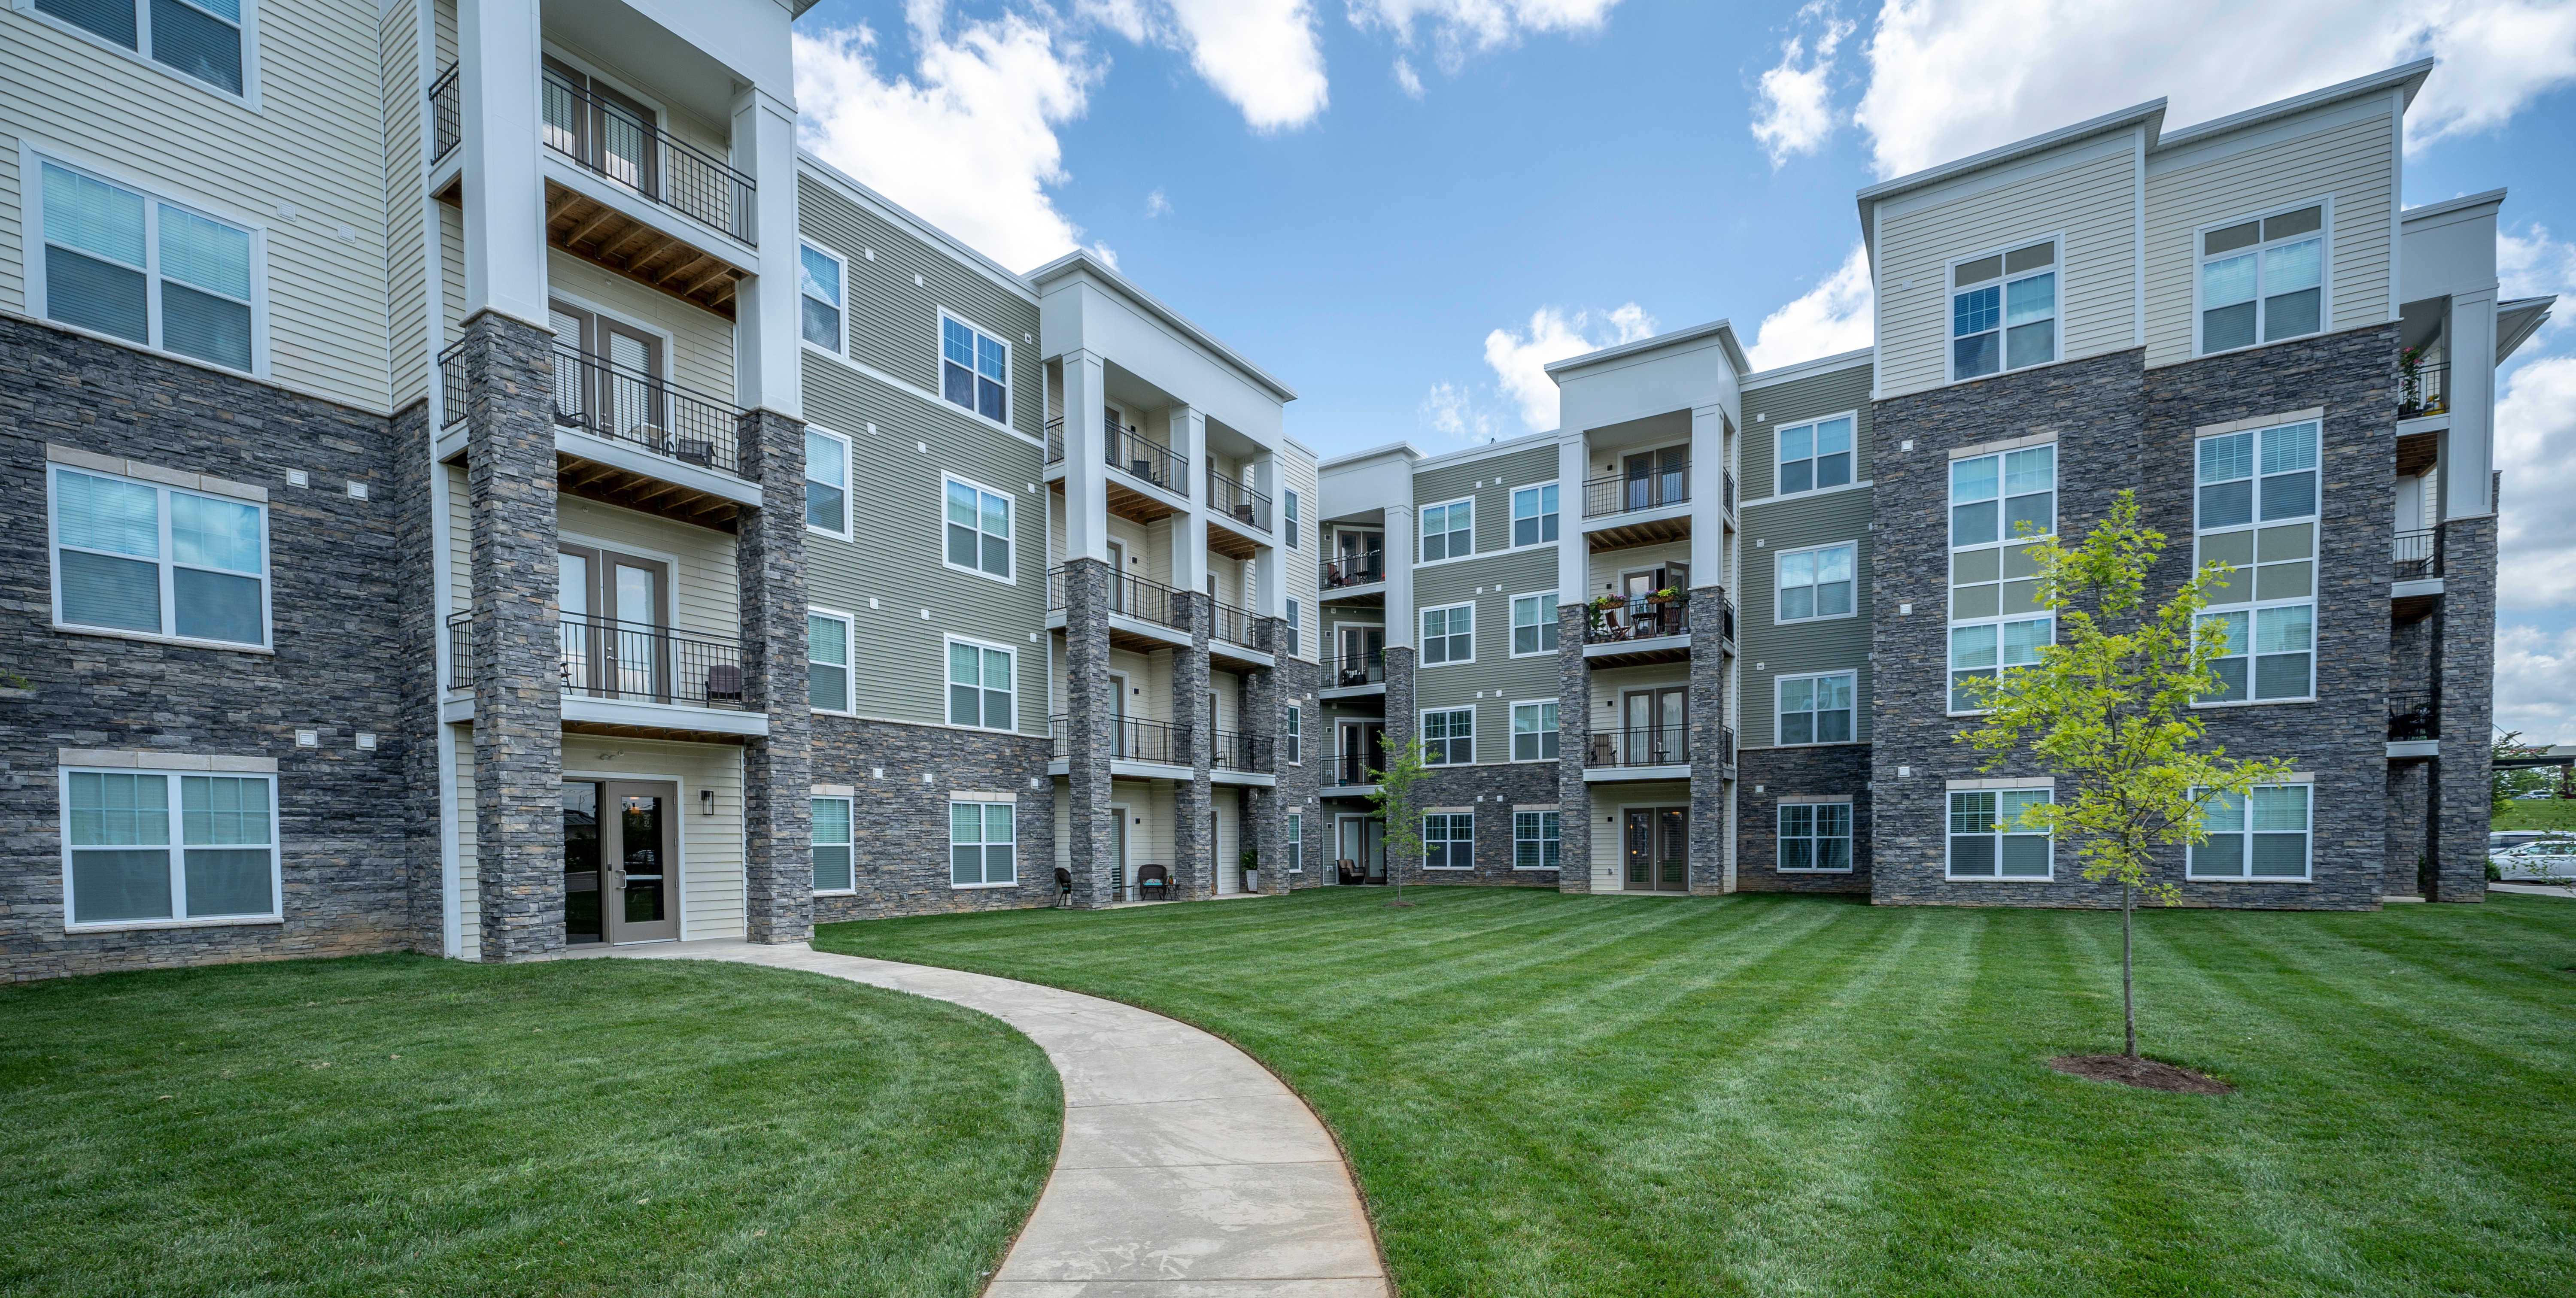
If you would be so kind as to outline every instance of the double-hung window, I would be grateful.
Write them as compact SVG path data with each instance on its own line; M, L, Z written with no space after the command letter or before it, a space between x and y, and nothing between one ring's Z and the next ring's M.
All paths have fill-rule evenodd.
M1300 493L1293 489L1286 489L1281 492L1285 538L1290 549L1300 549L1301 515Z
M999 801L974 801L956 800L951 802L952 886L987 886L1015 884L1015 809L1012 803Z
M1513 545L1517 547L1558 541L1560 532L1559 491L1556 483L1515 489L1512 496Z
M808 426L806 433L805 496L806 523L810 527L847 540L851 534L848 510L850 452L847 438Z
M1555 761L1559 755L1559 706L1555 701L1516 702L1512 706L1512 760L1516 762L1529 761Z
M1467 870L1473 868L1473 814L1468 812L1426 813L1423 827L1424 870Z
M1295 812L1286 813L1286 841L1285 846L1288 863L1287 868L1289 873L1302 873L1303 842L1302 837L1302 814Z
M1951 712L1967 712L1979 706L1967 681L1996 678L2001 669L2037 664L2040 646L2053 642L2053 617L2038 599L2037 567L2028 550L2030 540L2054 533L2055 446L2050 444L1950 462L1950 589L1949 593Z
M854 889L852 846L851 798L834 796L811 798L811 840L812 888L816 893L845 892Z
M1421 713L1421 730L1425 765L1466 765L1474 762L1474 725L1475 713L1473 707L1425 711Z
M1778 679L1779 704L1777 742L1782 745L1796 745L1850 742L1854 737L1854 672L1800 676L1785 676Z
M1515 811L1514 816L1514 869L1559 869L1560 811Z
M1427 506L1422 509L1421 561L1427 563L1445 559L1465 557L1473 552L1473 500L1462 500L1444 504Z
M1474 603L1425 609L1422 613L1422 636L1421 663L1428 665L1471 662L1474 656L1473 631Z
M1514 597L1512 601L1512 655L1554 654L1558 647L1555 593L1547 592Z
M2316 333L2323 327L2325 253L2324 206L2314 205L2201 232L2198 265L2200 353L2209 354Z
M2058 314L2057 245L2052 239L1957 263L1951 267L1951 376L1954 382L2057 360Z
M2189 848L2189 876L2196 879L2263 879L2302 880L2310 878L2312 790L2306 783L2253 787L2245 797L2215 792L2204 800L2202 821L2207 840Z
M1776 494L1786 495L1849 485L1854 475L1854 415L1841 415L1828 419L1780 428L1777 434L1778 458Z
M1284 721L1285 727L1285 744L1288 762L1293 765L1302 765L1302 705L1293 703L1285 709Z
M799 244L799 284L802 313L802 337L805 342L837 354L843 351L845 263L840 257L809 244Z
M847 713L855 708L851 660L852 620L848 615L809 609L809 704L813 711Z
M2197 446L2197 562L2223 562L2235 570L2223 586L2213 587L2202 627L2224 627L2228 650L2215 664L2222 684L2201 702L2302 700L2313 696L2319 496L2320 424L2309 422L2201 438Z
M2027 807L2052 803L2053 790L2043 789L1949 791L1947 876L1956 879L2050 879L2053 872L2050 834L2024 826L2020 818Z
M1844 544L1780 553L1777 559L1778 587L1775 618L1782 622L1848 616L1854 612L1856 544Z
M35 10L237 97L245 95L246 27L243 0L32 0Z
M1287 652L1292 656L1302 656L1302 608L1299 600L1291 598L1284 600L1285 627L1287 638Z
M1849 872L1852 868L1852 806L1847 802L1824 803L1782 803L1778 808L1778 834L1777 869L1788 872Z
M949 665L949 724L996 730L1016 729L1014 702L1014 651L952 638L948 643Z
M252 231L45 159L38 164L45 263L28 278L37 313L46 319L247 373L258 372L261 337L255 285L260 248ZM179 7L176 0L158 0L156 7Z
M278 917L280 895L274 777L64 769L61 774L68 926Z
M944 484L946 540L945 564L949 567L1012 581L1012 502L1010 496L955 477L945 477Z
M237 646L267 646L269 621L264 504L56 465L51 473L54 534L54 621L59 626L144 633Z
M997 338L952 317L942 315L942 394L947 401L1001 423L1008 422L1008 346Z

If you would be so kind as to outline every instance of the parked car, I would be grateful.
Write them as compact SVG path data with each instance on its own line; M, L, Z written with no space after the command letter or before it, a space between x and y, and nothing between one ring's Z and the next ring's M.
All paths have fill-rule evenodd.
M2576 878L2576 838L2556 837L2526 843L2490 853L2490 862L2497 866L2506 880L2542 878Z
M2551 836L2547 831L2490 831L2489 850L2491 856L2506 849L2538 841Z

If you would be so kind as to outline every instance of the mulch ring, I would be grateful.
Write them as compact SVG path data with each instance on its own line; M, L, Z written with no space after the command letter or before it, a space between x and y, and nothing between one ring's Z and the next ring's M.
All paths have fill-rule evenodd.
M2192 1070L2145 1058L2133 1058L2123 1055L2068 1055L2049 1060L2050 1066L2058 1072L2089 1079L2170 1092L2203 1095L2233 1094L2233 1088L2216 1079Z

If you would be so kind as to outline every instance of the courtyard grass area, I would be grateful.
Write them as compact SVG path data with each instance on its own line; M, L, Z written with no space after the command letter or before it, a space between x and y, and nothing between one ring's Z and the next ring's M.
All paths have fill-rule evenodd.
M1390 910L1376 888L1096 913L1026 911L832 925L817 947L1006 975L1134 1002L1222 1033L1274 1068L1317 1107L1346 1146L1406 1298L1638 1294L2576 1294L2576 902L2527 897L2351 914L2149 911L2139 915L2142 1040L2150 1054L2216 1075L2239 1089L2219 1098L2141 1091L2052 1073L2051 1056L2119 1050L2118 919L2102 912L1874 908L1833 898L1651 899L1441 887L1407 891L1420 907Z
M0 987L0 1293L36 1295L975 1294L1033 1204L1052 1161L1062 1113L1057 1078L1036 1046L994 1021L959 1008L817 976L710 963L589 959L499 967L392 956L107 975Z
M2576 833L2576 800L2554 799L2509 799L2504 809L2491 815L2491 828L2498 831L2519 830L2537 830Z

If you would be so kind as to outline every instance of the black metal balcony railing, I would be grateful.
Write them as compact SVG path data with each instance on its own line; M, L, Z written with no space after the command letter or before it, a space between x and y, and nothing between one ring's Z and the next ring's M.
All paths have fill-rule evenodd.
M1104 597L1107 612L1180 629L1186 629L1178 591L1168 586L1138 577L1112 573L1107 576ZM1060 566L1048 571L1049 611L1065 609L1067 605L1066 570Z
M1327 776L1333 787L1362 787L1376 784L1382 768L1379 759L1344 753L1332 761Z
M621 365L559 341L554 345L554 413L557 424L633 445L677 461L741 476L738 453L740 409L637 368Z
M1110 756L1115 760L1162 764L1179 764L1174 728L1170 723L1139 718L1118 716L1109 719L1107 726ZM1060 758L1070 757L1070 714L1058 714L1049 718L1053 757Z
M1686 723L1667 726L1593 732L1586 764L1590 767L1632 767L1684 765L1690 762L1690 732Z
M442 430L466 419L468 415L468 388L463 368L457 361L466 343L460 339L441 352L437 359L442 403L441 413Z
M450 690L469 689L472 676L472 613L470 609L451 613L446 620L449 645L449 663L444 686Z
M1619 605L1591 610L1587 619L1586 644L1599 644L1643 640L1672 636L1687 636L1690 632L1689 600L1685 596L1668 603L1657 603L1645 598L1632 598Z
M1722 733L1721 764L1731 770L1736 766L1737 740L1737 731L1732 727L1726 727Z
M1272 531L1270 499L1252 488L1220 476L1212 466L1208 473L1208 496L1211 508L1217 513L1239 524L1265 532Z
M1728 642L1735 642L1737 638L1737 622L1738 610L1735 602L1729 598L1724 600L1722 607L1722 638Z
M1690 477L1688 464L1665 465L1647 474L1610 476L1588 480L1584 485L1584 506L1586 518L1652 509L1687 502L1690 498Z
M1062 462L1064 458L1063 421L1061 415L1044 421L1044 429L1046 444L1046 462L1050 464Z
M564 692L596 698L739 710L747 705L741 646L738 639L567 612L559 621L559 660Z
M2432 691L2391 691L2388 702L2388 739L2393 742L2427 740L2439 739L2438 697Z
M1254 614L1241 608L1211 601L1213 618L1210 630L1210 639L1248 648L1253 647Z
M1737 513L1737 480L1729 470L1723 474L1723 507L1728 514Z
M1261 736L1248 733L1219 730L1212 732L1212 765L1213 769L1252 773L1268 773L1273 768Z
M427 96L433 127L432 165L441 160L461 142L460 81L461 65L451 64L430 88Z
M1130 430L1113 428L1104 440L1106 461L1109 465L1175 494L1187 496L1186 458Z
M1385 581L1383 551L1370 551L1364 554L1347 554L1323 563L1320 575L1320 588L1327 591Z
M2410 374L2401 369L2398 387L2399 419L2410 419L2445 413L2448 409L2448 364L2422 365Z
M542 84L542 138L546 146L592 172L652 202L684 214L746 244L756 245L754 226L755 181L719 159L677 139L623 107L547 74Z
M1352 688L1383 684L1386 680L1382 650L1359 654L1325 658L1321 663L1320 687L1327 689Z
M2393 579L2397 581L2417 580L2441 575L2441 559L2440 536L2437 528L2395 532L2392 545Z

